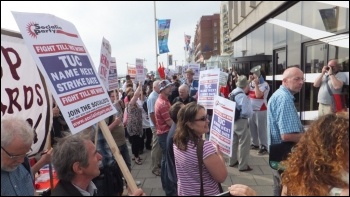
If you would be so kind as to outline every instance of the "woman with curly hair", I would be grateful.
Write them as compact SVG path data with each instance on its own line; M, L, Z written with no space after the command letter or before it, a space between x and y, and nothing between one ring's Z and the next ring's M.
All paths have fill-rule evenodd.
M282 164L285 168L282 178L283 190L282 195L298 196L302 195L307 196L347 195L349 195L349 113L338 113L336 114L329 114L320 117L314 122L313 122L297 144L286 161L282 162Z

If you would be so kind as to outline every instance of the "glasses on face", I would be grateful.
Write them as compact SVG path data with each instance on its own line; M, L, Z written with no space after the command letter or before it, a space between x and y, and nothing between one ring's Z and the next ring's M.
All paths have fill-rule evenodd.
M293 80L298 82L301 81L305 82L306 79L304 78L296 77L291 79L293 79Z
M27 152L26 154L18 155L13 155L8 152L1 146L1 149L7 154L9 158L15 160L26 157L27 156ZM30 151L32 150L31 148Z
M208 115L206 115L198 119L194 119L194 121L207 121L208 119Z

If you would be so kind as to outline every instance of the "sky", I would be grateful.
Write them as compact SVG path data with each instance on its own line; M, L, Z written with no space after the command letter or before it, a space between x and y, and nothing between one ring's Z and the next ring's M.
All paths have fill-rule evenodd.
M135 65L136 58L144 59L144 66L150 71L156 69L155 17L154 5L154 1L147 1L143 2L131 1L105 2L102 1L90 2L85 1L81 2L51 2L47 1L39 2L31 1L27 2L11 1L1 1L1 28L7 29L19 32L19 29L15 21L11 11L37 13L47 13L69 21L75 25L84 43L96 69L98 68L102 39L104 37L110 42L112 49L112 57L116 58L119 77L125 75L127 71L127 64ZM156 2L156 19L171 19L168 41L169 54L173 54L173 64L182 65L185 59L184 45L184 34L190 35L192 43L197 25L202 15L212 15L220 12L220 1L163 1L161 2ZM163 62L166 67L167 63L167 53L158 55L158 62Z

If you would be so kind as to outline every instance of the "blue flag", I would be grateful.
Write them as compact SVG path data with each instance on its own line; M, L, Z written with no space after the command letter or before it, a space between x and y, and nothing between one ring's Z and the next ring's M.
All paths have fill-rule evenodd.
M160 19L162 20L158 20L158 38L159 54L165 53L169 52L168 45L168 39L170 24L170 19Z

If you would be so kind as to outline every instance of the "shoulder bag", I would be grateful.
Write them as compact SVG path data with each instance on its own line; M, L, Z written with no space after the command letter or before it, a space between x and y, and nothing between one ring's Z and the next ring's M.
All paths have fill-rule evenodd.
M281 142L283 143L275 144L271 144L269 147L269 164L272 169L277 170L281 172L283 172L284 168L280 164L281 161L285 160L288 156L288 155L292 150L292 149L296 143L294 142Z

